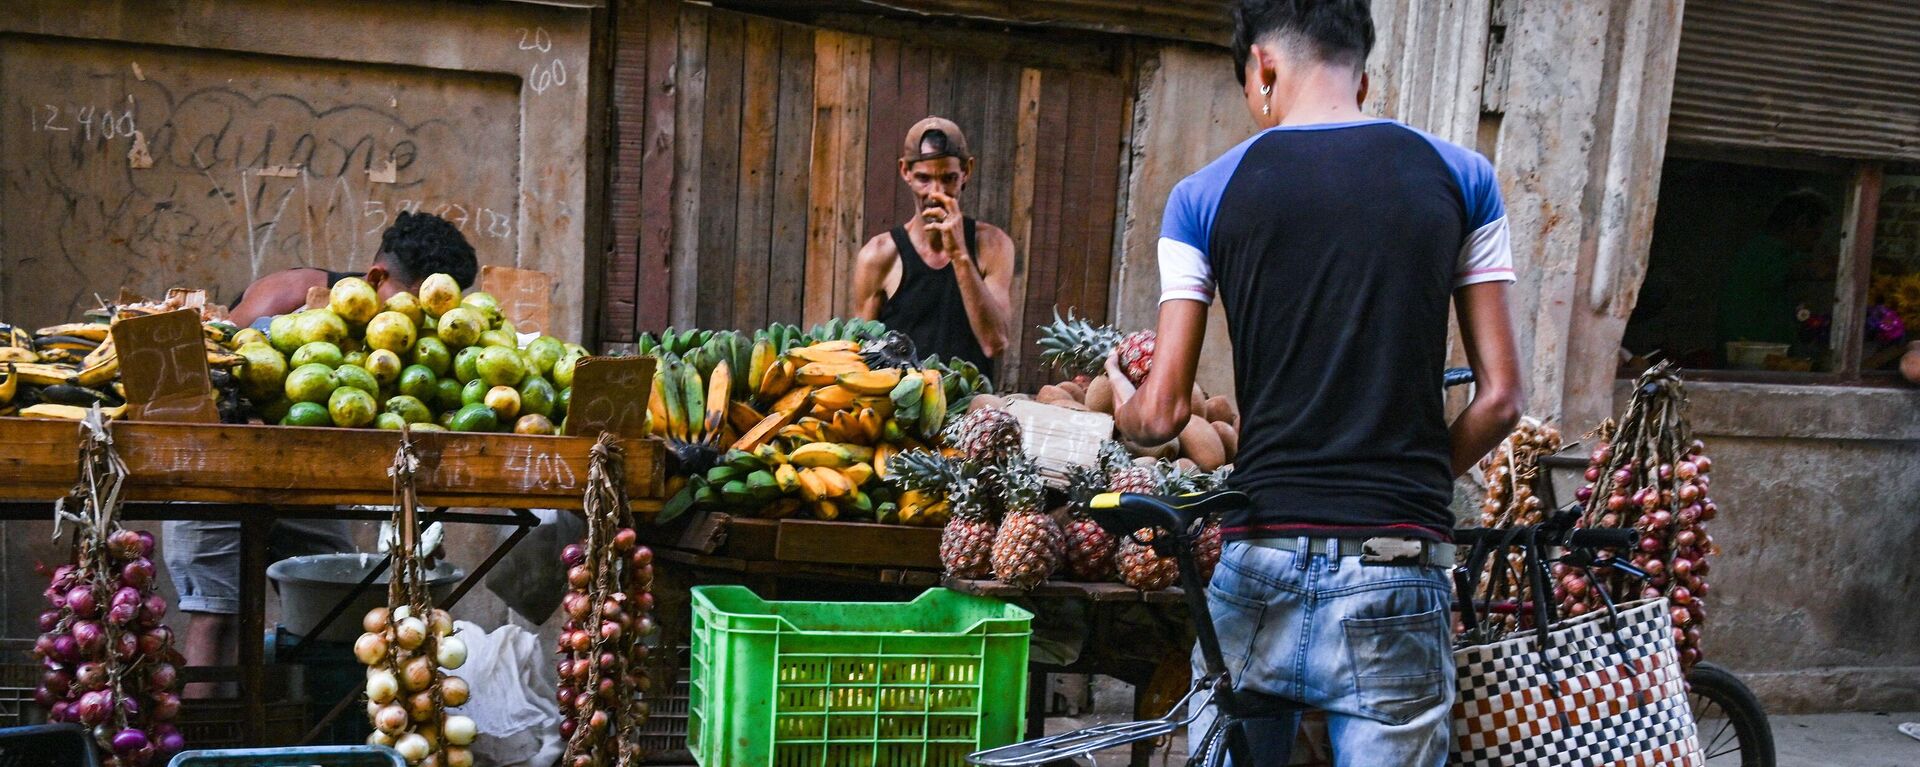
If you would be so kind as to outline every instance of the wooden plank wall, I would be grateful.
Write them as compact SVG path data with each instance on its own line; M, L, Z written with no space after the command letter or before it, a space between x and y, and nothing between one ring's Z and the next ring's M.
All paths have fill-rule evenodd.
M865 241L908 219L914 202L896 173L901 140L910 124L931 113L950 117L965 129L979 163L961 201L966 213L1005 228L1015 239L1018 262L1012 303L1021 320L1021 341L1000 367L1003 385L1038 384L1032 327L1049 319L1056 304L1097 320L1106 319L1132 85L1121 72L1031 66L908 40L804 25L671 0L623 0L614 7L615 59L611 248L604 273L603 342L624 342L667 325L749 329L775 322L812 323L850 311L851 259Z

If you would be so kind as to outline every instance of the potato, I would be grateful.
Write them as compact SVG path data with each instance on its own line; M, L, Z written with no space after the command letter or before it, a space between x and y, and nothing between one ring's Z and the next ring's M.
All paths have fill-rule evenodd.
M1238 428L1239 424L1239 415L1236 404L1231 397L1223 395L1217 395L1207 399L1205 403L1205 417L1210 421L1227 423Z
M1197 383L1192 388L1190 407L1190 414L1204 417L1206 410L1206 406L1207 396Z
M1232 424L1222 421L1212 421L1212 426L1220 438L1227 462L1231 463L1236 458L1239 438L1237 430Z
M1063 401L1075 401L1067 392L1057 385L1044 385L1034 396L1034 400L1042 404L1057 404Z
M1181 431L1178 440L1182 447L1182 455L1193 460L1201 470L1210 472L1227 463L1224 447L1218 434L1213 428L1210 422L1197 415L1190 417L1188 425Z
M968 412L984 409L1005 409L1007 401L995 395L987 394L980 394L973 397L968 404Z
M1086 395L1087 387L1075 381L1068 380L1057 384L1057 387L1066 392L1074 401L1084 403Z
M1084 401L1092 411L1109 414L1113 414L1115 407L1115 399L1113 383L1105 374L1093 379L1087 387Z

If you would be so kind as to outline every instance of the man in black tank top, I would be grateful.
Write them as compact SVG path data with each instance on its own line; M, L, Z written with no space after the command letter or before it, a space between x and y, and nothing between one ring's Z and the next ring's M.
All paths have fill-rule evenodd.
M958 200L974 166L963 135L957 125L940 117L927 117L909 130L900 162L900 175L914 195L918 212L909 221L869 240L856 257L853 313L861 318L878 320L913 339L919 355L965 359L992 375L995 361L1011 342L1013 317L1008 302L1014 254L1011 238L998 227L963 216Z

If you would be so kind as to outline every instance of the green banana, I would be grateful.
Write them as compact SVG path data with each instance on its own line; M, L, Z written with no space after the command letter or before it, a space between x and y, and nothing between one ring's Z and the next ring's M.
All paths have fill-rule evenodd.
M696 441L705 436L705 393L700 372L693 366L683 363L677 367L682 389L682 405L685 409L685 416L690 427L688 441Z

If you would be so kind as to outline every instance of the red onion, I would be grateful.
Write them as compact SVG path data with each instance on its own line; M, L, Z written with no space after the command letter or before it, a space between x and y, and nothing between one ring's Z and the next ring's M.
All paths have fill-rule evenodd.
M172 692L160 692L152 696L151 716L155 721L164 722L171 722L178 716L181 700L177 694Z
M109 624L118 627L124 627L135 622L139 616L139 605L114 605L109 609L106 620Z
M1577 501L1584 503L1592 497L1593 491L1591 486L1582 486L1576 490L1575 497Z
M104 691L97 690L82 694L74 707L74 712L82 724L90 726L102 723L111 711L112 703L110 694Z
M591 571L584 565L575 565L568 570L568 582L573 588L580 589L585 589L590 585L592 576Z
M164 690L173 689L177 680L177 668L171 664L162 662L154 665L149 669L147 679L149 685L154 688Z
M637 545L637 533L631 528L622 527L614 535L612 541L614 551L619 554L629 554Z
M1586 483L1594 483L1598 481L1601 475L1600 469L1596 466L1589 466L1586 470L1584 475Z
M1691 614L1685 607L1673 607L1671 610L1671 618L1675 626L1687 626L1691 621Z
M73 680L73 675L65 670L48 670L42 676L41 683L42 687L55 695L64 696L72 686Z
M585 547L579 543L569 544L563 548L562 555L562 559L563 563L571 567L583 564L586 560L587 554Z
M62 701L57 701L48 706L48 719L53 722L57 723L70 721L71 717L70 707L69 703Z
M52 706L60 696L46 688L44 685L35 689L33 696L35 703L43 708L48 708Z
M103 627L98 621L84 620L74 623L69 630L69 634L76 645L78 651L90 655L96 655L105 647L106 635Z
M171 644L172 638L171 629L165 626L159 626L140 635L137 642L139 652L149 658L157 660L163 658L166 648Z
M120 581L127 586L143 588L152 583L156 571L153 562L145 557L139 557L130 561L121 568Z
M108 680L108 674L105 666L99 663L89 662L80 664L77 668L74 677L75 683L83 690L98 690L104 688Z
M577 721L572 717L567 717L561 721L559 729L563 739L570 739L577 728ZM590 767L591 761L587 755L582 754L575 759L573 763L586 767Z
M585 594L575 591L571 591L563 597L563 609L570 617L576 620L584 620L588 617L591 607L590 600Z
M137 532L136 534L140 541L140 549L139 556L150 558L155 547L155 538L150 532L142 530Z
M108 538L108 545L109 551L115 558L125 561L144 556L144 542L140 533L126 528L121 528L110 534Z
M140 654L143 637L130 632L123 632L116 635L113 641L113 653L116 660L123 662L131 662Z
M630 562L637 567L649 567L653 561L653 551L648 547L643 546L636 548L630 557Z

